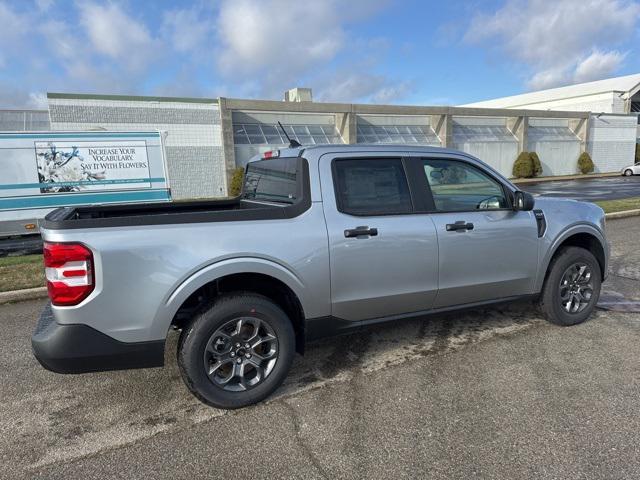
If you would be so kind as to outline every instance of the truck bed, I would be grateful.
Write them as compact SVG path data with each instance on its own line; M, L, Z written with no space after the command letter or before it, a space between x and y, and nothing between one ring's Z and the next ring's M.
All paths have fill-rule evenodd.
M41 224L42 228L59 230L150 225L234 221L259 220L290 218L297 215L307 208L304 201L289 205L281 205L243 200L238 197L230 199L166 203L152 203L117 205L70 207L58 208L47 215Z

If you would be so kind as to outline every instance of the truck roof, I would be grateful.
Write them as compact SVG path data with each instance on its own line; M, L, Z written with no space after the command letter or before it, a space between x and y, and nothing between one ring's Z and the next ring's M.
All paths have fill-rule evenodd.
M325 144L305 146L291 148L287 147L273 150L279 152L279 157L291 157L304 156L306 152L312 152L318 157L325 153L332 152L374 152L418 152L448 154L462 153L453 149L424 145L388 144L373 144L359 143L357 144ZM259 154L252 158L250 162L257 161L263 159L263 154Z

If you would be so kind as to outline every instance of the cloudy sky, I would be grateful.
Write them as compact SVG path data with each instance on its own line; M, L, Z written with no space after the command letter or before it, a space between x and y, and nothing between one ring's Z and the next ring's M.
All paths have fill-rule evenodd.
M284 89L295 86L313 87L315 100L358 102L430 104L457 104L640 71L640 0L481 0L437 2L428 0L154 0L0 0L0 108L44 106L46 92L66 92L257 98L281 99Z

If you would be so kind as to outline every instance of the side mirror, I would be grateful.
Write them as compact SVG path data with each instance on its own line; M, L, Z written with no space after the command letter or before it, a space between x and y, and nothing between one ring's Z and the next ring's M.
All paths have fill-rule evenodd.
M514 194L514 203L513 208L517 211L529 211L533 210L535 204L535 200L533 196L529 193L521 191L516 191Z

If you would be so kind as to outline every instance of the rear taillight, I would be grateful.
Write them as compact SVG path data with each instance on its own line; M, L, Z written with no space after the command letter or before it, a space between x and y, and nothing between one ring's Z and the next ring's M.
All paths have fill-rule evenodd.
M93 259L91 251L82 244L74 243L53 243L45 242L43 247L45 271L49 296L53 305L64 306L76 305L89 296L95 285L93 271Z

